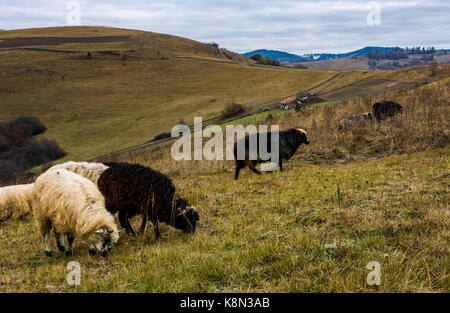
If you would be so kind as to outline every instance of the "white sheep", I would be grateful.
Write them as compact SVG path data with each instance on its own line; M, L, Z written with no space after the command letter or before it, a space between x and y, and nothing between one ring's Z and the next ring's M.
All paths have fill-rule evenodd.
M54 229L59 251L65 250L69 256L72 251L72 244L75 237L88 242L90 248L89 252L95 254L95 248L104 255L108 253L114 243L118 241L119 235L113 215L105 209L105 201L95 184L89 180L75 173L62 169L55 169L47 171L38 177L33 188L32 205L37 227L44 238L46 255L51 257L50 230Z
M10 218L16 219L28 214L31 212L31 198L32 194L33 184L25 184L23 185L16 185L4 187L0 188L0 221L6 220Z
M102 163L98 163L80 162L69 161L69 162L64 163L53 166L48 170L60 169L64 169L73 172L82 176L88 179L97 185L97 181L100 176L108 167Z

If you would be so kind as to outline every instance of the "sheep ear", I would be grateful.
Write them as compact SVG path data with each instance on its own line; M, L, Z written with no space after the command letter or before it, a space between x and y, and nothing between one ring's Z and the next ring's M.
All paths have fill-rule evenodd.
M95 231L95 233L100 234L101 234L105 233L105 229L103 228L99 228L99 229Z

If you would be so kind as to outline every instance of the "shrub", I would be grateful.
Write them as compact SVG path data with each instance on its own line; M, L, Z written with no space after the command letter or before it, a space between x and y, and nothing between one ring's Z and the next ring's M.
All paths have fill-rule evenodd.
M240 113L244 111L244 109L242 105L234 102L234 101L230 103L225 105L224 109L222 112L222 117L227 118L225 117L230 117Z
M157 141L163 139L172 137L171 136L171 134L169 133L163 133L159 134L153 138L153 141Z
M125 51L121 50L120 49L120 54L119 56L120 60L125 60L127 59L127 55Z
M212 42L207 44L217 49L219 49L219 44L215 42Z
M46 131L46 127L42 124L38 118L31 116L23 116L13 120L10 122L6 122L0 123L0 152L4 150L8 149L8 147L21 144L29 138L43 133Z
M438 67L438 62L435 60L433 60L429 65L431 73L431 76L436 76Z
M266 58L258 54L255 54L251 56L251 59L256 61L256 62L260 64L276 66L280 66L280 62L277 60L273 59L269 57Z
M11 182L16 177L23 174L24 171L35 166L58 159L67 154L59 147L55 141L43 138L38 140L34 136L44 133L46 128L36 117L28 116L24 116L15 119L10 122L6 122L0 123L0 183L6 183Z
M293 68L298 69L308 69L308 67L302 64L298 64L300 63L296 64L293 66Z

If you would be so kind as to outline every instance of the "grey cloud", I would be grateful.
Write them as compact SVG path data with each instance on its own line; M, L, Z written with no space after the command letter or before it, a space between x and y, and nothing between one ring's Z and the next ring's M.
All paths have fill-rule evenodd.
M120 1L116 0L100 0L94 1L80 0L83 25L101 25L153 31L181 36L204 42L214 41L231 50L241 52L262 48L283 50L299 54L317 52L342 52L370 45L410 45L434 45L439 48L450 48L450 3L445 0L417 1L379 1L381 8L381 26L369 26L366 22L368 1L305 1L283 0L261 1L251 0L243 1L189 0L185 1L175 0L155 0L151 1L137 0ZM68 12L65 7L68 1L52 0L39 0L30 2L25 0L3 0L0 6L0 28L9 29L65 25Z

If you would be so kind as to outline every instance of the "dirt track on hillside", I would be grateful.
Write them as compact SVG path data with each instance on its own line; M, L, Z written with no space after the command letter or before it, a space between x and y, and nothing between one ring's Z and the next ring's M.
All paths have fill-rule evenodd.
M0 38L0 48L12 48L30 46L38 46L42 45L51 46L59 45L69 43L100 43L119 42L128 41L130 38L130 36L100 36L98 37L27 37L5 38Z

